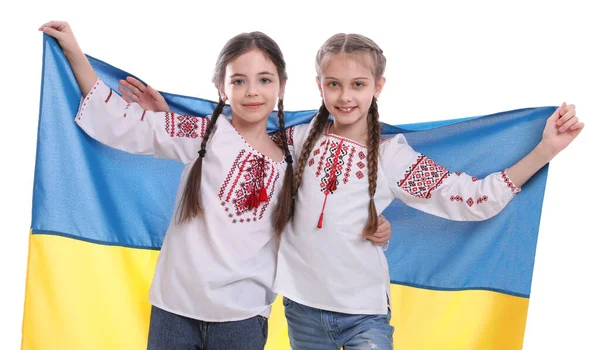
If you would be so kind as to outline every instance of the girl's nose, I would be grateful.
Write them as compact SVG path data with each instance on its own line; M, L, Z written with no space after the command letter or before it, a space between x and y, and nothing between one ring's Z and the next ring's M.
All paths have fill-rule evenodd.
M250 84L246 85L248 86L246 93L246 97L254 97L258 95L258 90L257 90L255 85L250 83Z

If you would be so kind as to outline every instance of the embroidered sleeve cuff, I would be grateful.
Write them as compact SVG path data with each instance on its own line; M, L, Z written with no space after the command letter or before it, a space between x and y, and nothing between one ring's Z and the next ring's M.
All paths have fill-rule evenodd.
M506 169L501 172L501 174L503 179L505 184L506 184L513 194L517 194L517 193L521 192L521 188L516 186L509 177L506 171L508 170Z
M82 98L77 116L76 117L77 120L81 120L82 115L83 115L88 103L93 96L93 94L98 91L97 90L101 82L101 78L98 78L93 86L90 90L87 95ZM111 93L112 95L112 91L111 89Z

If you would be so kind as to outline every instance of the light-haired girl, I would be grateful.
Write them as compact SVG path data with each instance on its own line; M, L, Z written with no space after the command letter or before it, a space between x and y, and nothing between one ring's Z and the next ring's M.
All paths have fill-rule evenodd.
M319 50L316 57L317 82L323 101L316 116L309 125L297 125L288 132L297 161L292 194L296 201L292 220L282 234L274 291L283 295L291 345L294 350L320 350L393 349L393 328L390 324L389 292L390 280L386 257L380 247L365 243L364 238L373 234L379 214L396 198L412 207L440 217L460 221L488 219L501 211L520 190L522 185L574 139L584 127L575 115L575 106L563 104L548 120L541 141L534 150L513 166L489 175L480 180L463 173L452 172L426 156L413 150L401 133L387 140L381 140L377 99L385 84L384 74L386 59L378 45L367 37L355 34L337 34L328 39ZM485 198L484 205L456 205L452 198L457 195L463 198Z

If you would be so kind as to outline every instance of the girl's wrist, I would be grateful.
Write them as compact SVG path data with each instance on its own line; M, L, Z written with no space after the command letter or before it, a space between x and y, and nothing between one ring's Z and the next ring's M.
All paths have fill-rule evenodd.
M544 164L550 162L556 155L556 153L551 145L549 145L542 140L535 148L534 151L536 155Z
M63 47L63 52L65 56L70 62L74 59L81 55L85 55L83 53L77 44L75 44L71 46L67 46Z
M67 59L72 60L70 59L75 59L81 55L85 56L78 43L75 39L76 38L68 38L62 42L59 42L63 52L65 55Z

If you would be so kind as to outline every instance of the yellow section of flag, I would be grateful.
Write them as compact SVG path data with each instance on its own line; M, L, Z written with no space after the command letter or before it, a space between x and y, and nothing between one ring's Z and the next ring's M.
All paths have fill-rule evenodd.
M53 349L67 350L74 349L146 349L150 312L148 293L159 251L96 244L54 235L31 234L23 326L22 350ZM395 327L394 340L396 349L420 349L502 350L521 349L523 339L529 299L488 291L473 290L463 291L436 291L392 284L392 323ZM269 336L266 350L281 350L290 349L282 303L280 296L275 302L269 324Z

